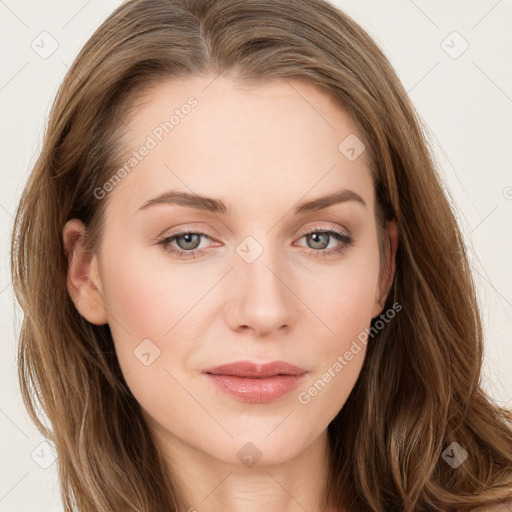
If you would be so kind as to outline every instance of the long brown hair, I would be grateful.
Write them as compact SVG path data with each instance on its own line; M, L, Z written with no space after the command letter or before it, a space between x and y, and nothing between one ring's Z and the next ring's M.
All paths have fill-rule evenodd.
M465 511L503 502L512 495L512 413L495 405L479 386L482 357L482 326L464 244L425 137L426 131L388 60L367 33L339 9L322 0L131 0L120 6L90 38L69 70L53 105L42 148L22 196L13 227L11 267L15 294L25 314L19 340L19 379L25 405L42 434L56 445L61 491L66 511L101 512L166 512L177 509L180 493L150 435L138 404L128 388L117 361L109 327L90 324L77 311L66 289L67 259L62 239L63 225L71 218L80 218L88 228L89 250L98 248L106 201L97 201L94 191L114 175L124 115L135 95L162 81L203 74L232 73L243 80L261 83L275 79L300 79L316 86L349 111L359 128L370 156L380 219L397 219L400 240L395 278L385 308L397 301L404 309L370 340L361 374L346 404L328 427L331 450L330 480L326 483L326 505L350 511ZM467 452L467 459L455 470L440 456L454 441ZM39 417L39 404L51 423L49 429Z

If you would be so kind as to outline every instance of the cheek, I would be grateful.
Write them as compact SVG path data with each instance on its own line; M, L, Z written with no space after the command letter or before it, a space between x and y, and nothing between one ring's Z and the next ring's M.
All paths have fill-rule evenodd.
M377 249L372 245L366 250L360 250L353 253L337 266L333 266L315 281L316 287L306 283L301 283L304 291L305 301L329 329L331 333L331 339L337 340L332 346L340 347L347 339L358 335L360 331L369 326L377 297L379 272L379 261Z
M153 372L146 371L161 366L166 356L164 352L166 343L187 319L187 312L198 298L199 289L194 291L189 275L159 267L146 249L128 248L125 242L123 254L118 257L111 248L116 247L114 243L105 249L105 256L102 268L105 305L109 316L109 324L120 366L125 374L131 372L131 379L140 373L149 388L147 379L152 379ZM175 354L181 349L174 343L173 350ZM151 364L150 368L146 367L147 362ZM172 330L177 323L177 329Z
M111 317L109 322L118 361L128 386L142 408L158 416L165 410L164 417L173 411L172 400L179 400L179 410L184 414L194 413L194 404L183 393L173 376L182 381L182 368L194 347L192 341L195 335L190 327L198 322L193 307L205 293L204 286L195 285L193 274L169 267L165 268L141 251L127 252L119 260L113 259L104 268L105 276L105 302Z
M106 306L112 317L111 326L125 335L128 331L136 338L153 336L161 339L187 312L204 294L211 279L204 279L195 272L192 265L178 267L171 264L161 255L152 249L144 248L125 249L120 258L108 257L103 269L104 293Z
M331 332L326 330L327 335L318 336L315 342L315 354L319 363L314 374L301 388L297 401L313 411L328 422L332 420L343 406L359 376L366 352L366 345L376 297L379 273L379 261L377 249L372 245L373 249L358 254L354 259L347 260L346 266L337 268L323 288L323 293L316 293L310 299L324 324L328 326Z
M300 405L303 416L317 422L320 426L329 424L343 407L360 374L366 352L367 335L371 320L371 313L374 295L373 281L364 284L360 282L342 286L343 293L332 293L330 301L326 299L324 305L327 310L325 317L331 319L328 324L334 333L327 336L318 336L315 342L315 355L317 362L315 370L297 392L297 401Z

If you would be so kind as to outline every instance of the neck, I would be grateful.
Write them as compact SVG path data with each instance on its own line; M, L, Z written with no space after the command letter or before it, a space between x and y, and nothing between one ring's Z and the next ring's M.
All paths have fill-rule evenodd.
M334 509L324 507L324 494L329 473L329 446L327 429L311 443L293 457L284 462L263 464L259 462L249 467L240 462L220 460L194 448L167 433L164 439L161 435L156 441L161 445L175 481L181 492L183 502L179 510L190 512L215 512L219 510L254 512L301 512L308 511L329 512Z

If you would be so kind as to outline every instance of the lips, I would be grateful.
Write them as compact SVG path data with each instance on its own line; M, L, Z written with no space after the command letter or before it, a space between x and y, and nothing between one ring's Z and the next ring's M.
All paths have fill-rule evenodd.
M223 391L241 401L253 403L265 403L273 401L289 393L298 387L307 370L283 361L278 361L262 364L254 363L250 361L240 361L233 363L227 364L206 370L202 372Z
M277 361L263 364L259 364L248 361L240 361L238 362L222 365L205 371L204 373L216 375L224 375L251 378L265 378L280 375L302 375L308 371L283 361Z

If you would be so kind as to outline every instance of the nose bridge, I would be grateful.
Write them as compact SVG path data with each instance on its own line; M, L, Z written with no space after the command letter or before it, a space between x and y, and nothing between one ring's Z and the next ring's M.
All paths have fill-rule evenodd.
M260 236L259 240L250 236L243 240L236 248L233 299L231 306L232 310L230 316L233 328L251 328L261 334L266 334L285 326L290 327L296 317L295 309L297 305L293 294L288 287L289 274L286 270L284 256L279 247L272 247L272 236L268 235L264 237Z

